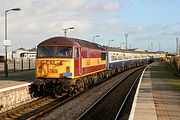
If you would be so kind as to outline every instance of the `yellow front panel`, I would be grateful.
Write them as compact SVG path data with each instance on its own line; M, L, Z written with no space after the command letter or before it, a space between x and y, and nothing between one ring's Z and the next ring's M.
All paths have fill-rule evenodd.
M83 58L82 61L82 68L87 67L95 66L100 65L106 64L106 61L105 60L101 60L101 58Z
M67 68L68 67L71 69L68 72L72 73L72 75L67 78L73 78L74 74L74 63L73 59L57 58L38 58L36 61L36 77L39 78L63 78L63 76L62 75L67 72Z

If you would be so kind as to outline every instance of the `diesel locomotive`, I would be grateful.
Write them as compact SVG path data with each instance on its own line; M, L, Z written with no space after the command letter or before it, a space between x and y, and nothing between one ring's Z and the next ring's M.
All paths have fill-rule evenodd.
M40 43L37 47L36 71L36 79L34 83L37 86L39 91L43 91L42 95L43 94L52 93L57 95L66 92L70 95L73 95L83 91L88 88L93 86L107 79L113 75L128 69L131 68L146 64L153 60L159 60L160 55L156 53L140 52L129 51L121 50L117 48L111 48L87 41L74 38L60 37L52 37Z

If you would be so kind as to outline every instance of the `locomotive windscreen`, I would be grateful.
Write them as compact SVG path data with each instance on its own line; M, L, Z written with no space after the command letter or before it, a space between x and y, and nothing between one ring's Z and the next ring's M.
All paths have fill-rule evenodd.
M49 46L42 46L38 48L38 57L55 57L68 58L72 58L72 50L73 52L72 47L62 46L55 46L57 47Z
M66 47L58 46L60 47L56 47L56 56L59 57L68 58L72 58L72 47Z
M51 57L55 55L53 55L54 53L54 49L53 51L54 47L48 46L41 46L43 47L39 47L38 50L38 57Z

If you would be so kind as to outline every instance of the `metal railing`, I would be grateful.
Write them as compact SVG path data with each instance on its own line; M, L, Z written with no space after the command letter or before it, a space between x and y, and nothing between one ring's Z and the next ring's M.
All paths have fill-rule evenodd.
M8 61L8 71L15 71L13 72L19 71L30 70L35 69L35 61L37 60L33 59L30 59L26 60L20 59L22 60L14 60ZM4 70L4 63L2 62L0 62L0 72L3 72Z

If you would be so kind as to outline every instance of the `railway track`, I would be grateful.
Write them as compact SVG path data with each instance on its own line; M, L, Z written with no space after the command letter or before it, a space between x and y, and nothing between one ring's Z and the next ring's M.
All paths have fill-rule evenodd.
M31 120L35 119L39 117L43 114L53 109L54 109L60 105L62 105L66 102L74 97L78 96L76 95L72 97L70 97L66 94L64 94L64 95L55 99L52 98L48 96L49 97L38 98L40 99L35 100L30 102L17 107L7 111L0 114L0 119L14 119L23 120L27 119Z
M48 97L40 98L36 100L20 106L13 109L7 111L3 113L0 113L0 119L18 119L18 120L20 119L24 120L25 119L31 120L36 119L47 113L48 113L54 109L60 106L61 106L71 100L75 97L79 95L80 94L78 94L74 96L70 97L66 94L63 95L63 96L56 98L58 99L54 99L50 97Z
M78 119L79 120L90 120L94 119L105 120L117 120L121 118L121 113L126 102L128 97L130 94L135 84L138 81L143 70L142 68L141 68L127 76L126 78L120 81L115 85L107 92L98 100L83 113Z

